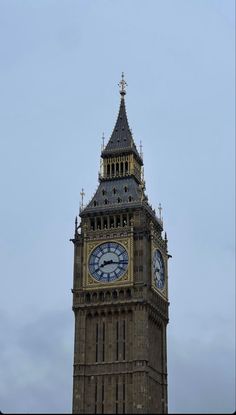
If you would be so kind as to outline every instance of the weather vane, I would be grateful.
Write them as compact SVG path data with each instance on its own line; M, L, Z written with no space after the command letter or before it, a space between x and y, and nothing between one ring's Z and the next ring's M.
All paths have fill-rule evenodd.
M128 85L124 79L124 72L122 72L122 78L118 85L119 85L120 89L120 93L123 97L126 93L126 91L125 87L128 86Z

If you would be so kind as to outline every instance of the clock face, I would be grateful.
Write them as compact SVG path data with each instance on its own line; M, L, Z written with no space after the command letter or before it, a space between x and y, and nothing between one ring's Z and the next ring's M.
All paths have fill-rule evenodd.
M98 281L105 282L110 282L114 281L124 275L127 270L128 266L128 254L125 248L121 244L114 242L109 242L98 245L93 251L90 256L88 265L90 274Z
M162 256L159 250L156 249L153 256L152 268L153 270L153 275L155 286L159 289L164 289L165 279L164 264Z

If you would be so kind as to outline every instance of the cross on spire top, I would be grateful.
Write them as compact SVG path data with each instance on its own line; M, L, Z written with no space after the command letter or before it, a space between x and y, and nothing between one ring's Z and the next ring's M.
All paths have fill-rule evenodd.
M118 85L119 85L120 89L120 93L123 98L126 93L126 89L125 89L128 85L125 80L124 77L124 72L122 72L122 78Z

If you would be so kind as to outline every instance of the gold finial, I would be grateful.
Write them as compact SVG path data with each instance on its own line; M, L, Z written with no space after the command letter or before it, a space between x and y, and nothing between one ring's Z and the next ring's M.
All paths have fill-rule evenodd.
M80 193L81 197L81 206L80 204L81 211L84 207L84 203L83 205L85 193L83 187Z
M122 72L122 78L118 85L119 85L120 89L120 92L121 96L124 96L126 93L125 87L128 86L128 85L124 79L124 72Z

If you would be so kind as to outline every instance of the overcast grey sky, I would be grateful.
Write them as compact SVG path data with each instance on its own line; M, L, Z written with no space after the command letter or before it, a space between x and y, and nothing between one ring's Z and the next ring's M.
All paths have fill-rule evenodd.
M128 84L126 103L129 121L137 144L142 140L144 148L145 176L148 196L153 207L163 204L164 225L169 237L169 249L172 256L169 269L170 321L168 330L169 411L175 413L213 413L232 412L235 407L235 342L234 221L234 133L235 90L234 79L234 46L235 16L233 0L20 0L0 0L0 138L1 142L0 265L1 288L0 297L0 410L4 412L70 412L72 391L73 317L71 302L73 247L69 240L73 235L74 216L78 213L81 187L85 188L87 203L96 189L102 132L108 140L115 122L119 106L118 83L123 70Z

